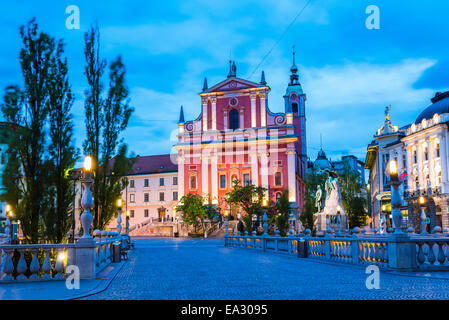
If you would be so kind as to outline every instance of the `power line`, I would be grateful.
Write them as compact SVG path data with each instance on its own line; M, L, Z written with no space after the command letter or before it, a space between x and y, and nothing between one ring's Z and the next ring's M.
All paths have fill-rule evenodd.
M308 0L306 4L303 7L298 13L290 24L289 24L281 35L275 43L267 53L249 76L248 79L250 79L271 53L274 49L280 42L294 24L299 17L312 0Z

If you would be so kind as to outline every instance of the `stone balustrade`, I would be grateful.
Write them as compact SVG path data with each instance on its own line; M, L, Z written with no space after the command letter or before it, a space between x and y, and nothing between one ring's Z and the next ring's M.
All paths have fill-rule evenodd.
M264 251L282 253L299 256L299 243L304 241L306 257L313 259L319 259L359 265L376 265L382 268L392 269L400 271L440 270L449 270L449 237L437 232L433 234L424 236L411 233L407 234L361 235L357 232L352 235L328 235L321 237L311 237L310 235L281 237L277 236L225 235L225 246L254 249Z
M81 279L94 279L98 273L113 261L113 243L122 241L122 236L116 232L94 230L94 238L91 243L81 242L70 244L30 244L8 245L0 245L0 281L27 281L61 279L65 279L67 266L71 265L75 265L79 267Z

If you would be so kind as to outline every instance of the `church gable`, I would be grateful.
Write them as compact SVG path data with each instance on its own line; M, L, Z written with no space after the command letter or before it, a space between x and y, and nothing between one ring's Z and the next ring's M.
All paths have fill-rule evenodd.
M229 91L246 89L250 89L264 87L259 84L253 82L238 78L232 77L234 78L229 78L221 82L207 90L202 93L208 93L224 91Z

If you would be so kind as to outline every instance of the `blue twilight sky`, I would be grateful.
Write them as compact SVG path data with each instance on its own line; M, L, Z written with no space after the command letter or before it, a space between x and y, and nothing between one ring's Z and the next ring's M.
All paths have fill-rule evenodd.
M288 82L291 63L291 47L295 43L301 83L306 94L307 136L309 157L315 159L320 146L320 133L323 137L323 148L333 160L344 154L354 154L364 160L366 147L375 132L383 123L385 106L391 104L392 123L401 126L413 121L422 109L428 105L435 92L449 89L449 1L314 0L310 3L256 71L255 69L307 2L307 0L189 1L83 1L79 0L31 1L2 0L0 4L2 47L0 51L0 90L2 96L6 85L14 83L22 84L18 58L20 46L19 27L35 15L41 29L55 37L65 39L71 80L77 99L73 109L77 146L81 147L84 138L83 93L86 83L84 78L83 35L91 23L98 22L101 33L102 56L110 61L121 53L127 68L127 79L131 94L131 105L136 108L124 137L134 154L145 155L168 153L173 145L180 105L184 106L186 119L197 118L201 107L199 93L206 75L210 86L224 79L227 75L230 53L237 65L237 76L259 82L261 69L265 71L267 83L271 87L269 106L273 112L283 111L283 96ZM81 30L68 30L65 26L66 15L65 10L68 5L77 5L80 10ZM368 30L364 23L368 16L365 12L367 5L377 5L380 10L380 30Z

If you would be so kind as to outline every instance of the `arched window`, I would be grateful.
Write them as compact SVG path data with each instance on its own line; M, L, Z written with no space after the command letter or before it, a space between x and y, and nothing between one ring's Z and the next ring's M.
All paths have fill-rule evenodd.
M276 203L278 201L281 196L281 194L282 193L278 192L276 194Z
M430 184L430 177L428 173L426 176L426 186L429 186Z
M298 113L298 105L295 101L293 104L292 102L292 111L294 114Z
M229 123L230 121L229 127L231 130L235 130L239 128L239 114L238 110L234 109L232 109L229 114Z
M276 172L275 175L275 185L277 186L281 186L282 184L282 179L281 172Z
M435 150L436 156L437 158L440 157L440 144L439 141L436 145Z
M428 148L426 145L424 148L424 161L427 161L428 159Z
M416 190L419 190L419 179L417 175L415 178L415 184Z

